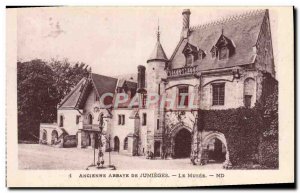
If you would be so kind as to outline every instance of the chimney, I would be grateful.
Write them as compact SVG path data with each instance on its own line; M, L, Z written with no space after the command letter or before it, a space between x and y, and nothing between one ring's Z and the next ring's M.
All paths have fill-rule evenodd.
M187 38L188 36L189 31L190 15L191 13L189 9L184 9L182 13L183 17L183 25L181 35L182 38Z
M138 81L137 79L138 85L138 90L144 89L145 87L145 70L146 70L145 66L141 65L139 65L138 68Z

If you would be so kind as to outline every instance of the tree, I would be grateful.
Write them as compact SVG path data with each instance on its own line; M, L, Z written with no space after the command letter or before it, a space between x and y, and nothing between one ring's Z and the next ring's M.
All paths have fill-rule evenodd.
M88 76L89 73L88 66L83 63L77 63L72 65L66 60L61 61L57 60L52 60L48 63L39 59L26 62L17 62L17 84L18 106L18 134L19 140L33 140L38 141L37 137L39 136L39 125L41 122L48 123L55 122L57 118L57 105L66 94L84 77Z
M55 103L57 103L57 99L49 97L48 91L52 89L53 85L53 72L47 64L41 60L34 60L27 62L17 62L17 79L18 113L18 134L19 140L30 139L28 140L33 140L34 136L38 136L40 122L48 120L52 121L56 118L55 109Z
M52 59L49 64L54 73L54 84L56 97L60 100L67 94L70 92L71 88L75 86L83 77L87 77L89 74L88 66L81 62L78 62L73 65L71 65L69 61L66 59L61 61Z

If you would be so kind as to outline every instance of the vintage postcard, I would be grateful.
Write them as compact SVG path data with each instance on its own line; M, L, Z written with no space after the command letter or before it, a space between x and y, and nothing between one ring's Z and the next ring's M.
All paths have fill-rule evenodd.
M6 101L7 187L178 187L294 183L294 44L293 7L196 7L27 7L6 9L7 23L7 64Z

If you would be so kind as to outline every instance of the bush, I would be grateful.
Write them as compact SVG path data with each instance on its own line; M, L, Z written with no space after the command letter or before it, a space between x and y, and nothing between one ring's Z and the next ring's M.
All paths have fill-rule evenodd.
M67 148L76 147L77 147L77 142L76 135L68 135L64 137L64 142L63 147Z
M230 160L235 168L240 168L247 165L251 168L257 168L255 165L260 164L260 168L278 168L278 91L278 82L268 74L263 74L262 89L260 100L256 103L255 107L250 109L244 108L221 110L199 110L198 128L199 130L216 131L223 133L226 139L229 153Z
M208 131L217 131L223 133L227 141L228 148L230 159L233 165L250 162L254 163L258 161L257 159L259 139L259 132L262 125L262 121L256 109L237 108L239 109L217 110L199 110L199 119L198 128Z

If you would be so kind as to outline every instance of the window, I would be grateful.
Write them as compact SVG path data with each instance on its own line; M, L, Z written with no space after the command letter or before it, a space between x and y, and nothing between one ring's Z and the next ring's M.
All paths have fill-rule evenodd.
M124 141L124 145L123 149L126 150L128 149L128 137L125 137Z
M188 93L188 86L184 86L186 87L179 87L179 91L178 102L178 106L181 107L187 107L188 105L189 100L188 95L189 91ZM182 101L183 100L185 101Z
M78 126L80 119L80 115L77 115L76 118L76 123Z
M147 114L145 113L143 113L142 125L145 126L147 123Z
M125 125L125 115L122 115L122 125Z
M251 100L252 96L250 95L245 95L244 98L245 107L248 108L252 107L251 106Z
M99 101L99 97L95 92L95 101Z
M118 125L125 125L125 115L118 115Z
M222 47L219 52L219 58L220 60L228 58L228 48L226 47Z
M192 54L188 54L187 56L186 54L186 66L191 66L193 63L193 55Z
M212 49L211 48L211 52L212 58L218 57L217 56L217 49L214 45Z
M62 127L64 126L64 119L63 115L60 115L60 117L59 126Z
M157 130L159 130L159 124L160 126L159 122L159 119L157 119Z
M212 85L213 89L213 105L224 105L225 91L225 83L221 83L217 84L214 84Z
M119 116L118 114L118 125L121 125L122 121L121 119L122 119L120 114Z
M246 108L251 108L253 105L253 97L251 96L254 96L255 88L255 80L251 78L247 78L244 83L244 104Z
M145 107L147 99L147 95L146 94L142 94L142 106Z
M88 116L88 124L93 124L93 117L90 113Z

